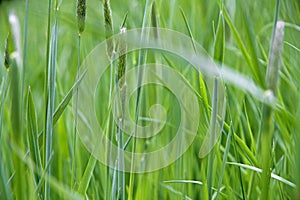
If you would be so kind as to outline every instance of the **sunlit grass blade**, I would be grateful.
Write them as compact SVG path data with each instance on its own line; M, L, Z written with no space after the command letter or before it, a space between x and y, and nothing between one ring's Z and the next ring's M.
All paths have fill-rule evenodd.
M244 168L260 173L263 173L263 170L254 166L252 166L244 164L232 162L227 162L227 164L232 165L233 165ZM276 174L270 173L270 177L287 185L294 188L297 186L292 182Z

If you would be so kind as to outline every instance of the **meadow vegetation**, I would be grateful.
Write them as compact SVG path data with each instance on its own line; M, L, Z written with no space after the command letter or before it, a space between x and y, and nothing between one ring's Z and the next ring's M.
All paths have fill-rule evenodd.
M300 199L300 90L300 0L295 0L161 0L86 0L71 1L53 0L44 1L32 0L3 0L0 4L0 199L198 199ZM80 65L96 46L106 40L106 56L111 62L109 68L101 78L95 95L97 119L114 145L132 152L150 152L163 147L173 139L180 124L180 103L166 87L148 84L137 89L128 100L129 104L125 106L126 84L124 77L127 71L145 63L158 63L167 65L177 72L198 97L199 113L199 126L194 142L180 158L166 167L152 172L142 173L122 172L101 163L88 151L77 134L78 109L81 103L77 90L81 83ZM127 46L122 40L107 40L115 34L124 34L131 29L148 27L167 28L189 36L192 45L198 43L221 68L230 69L264 92L259 96L241 86L243 82L222 80L222 76L211 77L196 70L186 61L171 53L148 49L137 50L126 54ZM158 102L167 110L165 125L156 136L144 139L125 134L122 129L126 122L116 123L112 115L112 91L116 87L120 95L122 119L127 106L132 119L141 126L149 125L152 120L148 113L150 107ZM206 134L218 135L215 146L213 136L209 142L213 147L208 155L200 156L199 152ZM143 70L137 70L138 82L143 76ZM127 158L119 158L117 166ZM147 33L140 37L147 41ZM161 37L157 31L154 37ZM158 68L157 73L162 73Z

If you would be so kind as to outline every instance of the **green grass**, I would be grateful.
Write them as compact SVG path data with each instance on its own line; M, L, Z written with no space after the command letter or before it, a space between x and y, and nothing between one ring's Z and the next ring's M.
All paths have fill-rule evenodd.
M280 6L276 6L277 0L244 1L230 0L201 1L156 0L106 1L88 0L85 22L83 16L77 21L75 1L3 0L0 6L0 164L0 199L198 199L300 199L300 138L299 133L300 103L300 67L300 4L298 0L280 0ZM264 97L252 95L236 81L223 82L221 77L210 77L196 70L186 61L169 53L148 49L136 50L114 61L126 48L121 40L108 42L106 53L111 61L111 66L99 80L96 110L98 120L108 138L117 146L133 152L148 152L164 146L172 140L180 123L180 105L173 94L165 87L152 85L144 86L133 93L128 100L130 117L137 125L144 126L152 123L148 111L153 104L160 103L167 112L167 122L158 135L147 139L134 138L134 133L125 134L113 119L110 101L113 88L120 83L120 96L126 96L122 75L139 64L146 63L158 63L168 65L180 74L198 98L200 120L197 134L193 143L179 159L162 169L147 173L124 172L116 170L128 158L119 156L114 168L109 168L93 157L76 134L77 104L81 104L80 97L76 102L78 88L84 75L78 74L78 68L94 47L124 27L128 30L150 26L171 29L188 35L195 51L198 42L216 62L253 81L256 87L271 91L276 97L275 103L264 104ZM276 23L279 19L285 22L283 42L276 43ZM212 144L216 143L208 155L198 154L204 140ZM9 68L6 68L4 52L8 35ZM146 73L139 70L138 79L142 81ZM152 34L159 40L161 36L158 31ZM146 41L148 36L144 31L141 37ZM12 17L17 16L18 23ZM209 133L212 137L204 137Z

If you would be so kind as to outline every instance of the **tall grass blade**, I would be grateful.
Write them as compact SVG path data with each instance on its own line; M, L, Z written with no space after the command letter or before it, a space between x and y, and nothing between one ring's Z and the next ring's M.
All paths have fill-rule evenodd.
M94 158L91 154L86 168L85 169L84 173L80 181L78 191L81 195L85 195L89 184L92 176L93 174L94 169L97 162L96 158Z
M49 166L47 171L47 175L51 175L51 170L50 159L52 152L52 148L53 126L53 116L54 112L55 96L56 73L56 67L57 51L58 29L58 7L56 7L55 17L55 21L53 26L52 29L51 42L49 54L48 71L47 84L48 82L47 89L47 105L46 114L45 145L45 155L44 166L50 165ZM50 187L49 183L45 182L44 195L45 198L50 198Z
M77 74L77 80L79 75L80 62L80 58L81 40L81 35L83 32L85 27L86 11L86 0L77 0L77 8L76 12L77 16L78 36L78 52ZM72 170L71 181L71 185L76 184L76 178L77 180L76 171L76 153L77 135L77 131L78 105L78 90L76 89L75 109L75 115L73 143L72 158Z
M227 160L230 147L231 142L232 128L232 124L230 124L230 129L228 133L227 138L225 150L223 157L221 170L220 173L218 182L218 186L215 199L217 200L221 189L221 186L224 174L226 164Z
M63 113L68 105L73 96L76 92L80 84L80 83L85 75L86 72L85 72L80 75L69 91L68 91L66 95L63 99L59 104L56 109L53 115L53 126L55 125L60 118Z
M120 111L121 117L117 128L117 132L118 152L118 188L117 187L118 195L116 195L122 199L125 199L125 176L124 167L125 159L123 155L122 157L122 151L124 143L123 140L123 133L125 117L125 112L126 106L125 108L126 96L126 85L125 74L127 66L127 46L125 42L123 41L126 36L126 29L124 26L120 31L120 38L118 46L119 59L117 73L117 81L118 89L121 101L121 113Z
M48 108L49 100L49 91L48 87L49 83L49 69L50 57L51 48L50 50L51 44L51 28L52 8L52 4L53 4L52 0L48 0L48 7L47 26L47 37L46 56L45 72L44 95L44 106L45 104L44 109L45 114L44 115L44 122L43 141L43 148L42 152L43 156L42 164L43 162L43 167L45 170L48 162L49 162L47 156L47 144L48 138L47 133L49 120L49 116L48 112L49 112ZM44 181L43 188L43 198L47 198L49 187L49 185L45 182Z
M220 98L218 92L219 94L218 88L220 83L219 82L219 77L216 76L214 80L213 92L212 99L212 109L211 113L210 130L210 140L209 142L212 149L209 155L208 156L208 161L207 176L208 196L210 200L212 197L212 191L211 189L213 185L214 163L215 152L213 146L214 146L219 134L217 132L217 116L219 112L218 109L220 109L218 105L219 105L218 101L222 101L221 96ZM214 46L214 59L222 65L224 60L225 52L225 32L224 28L225 26L224 19L222 14L223 6L223 2L221 2L219 19L216 31Z
M42 161L40 151L39 139L38 134L37 117L35 107L32 96L30 87L28 88L27 101L27 118L28 126L27 124L28 130L27 137L28 145L30 152L30 154L31 158L38 168L42 169ZM37 176L35 176L35 182L38 183L39 183L39 177Z
M135 108L134 117L135 127L133 135L131 135L130 136L128 140L129 141L131 140L132 136L134 137L133 139L131 163L131 171L135 171L133 169L135 168L134 163L135 163L134 158L134 154L136 150L136 141L135 136L137 131L138 121L140 113L140 99L142 91L140 86L141 86L142 81L143 77L143 71L140 66L144 64L146 60L147 51L143 50L139 50L138 65L138 74L137 91L135 103ZM146 38L147 40L147 34L145 31L146 24L147 18L149 15L150 1L146 0L144 10L144 12L142 24L142 31L140 41L143 42ZM135 176L134 173L130 173L129 186L128 195L128 199L133 199L133 194L134 180ZM125 144L128 143L127 141Z
M254 171L254 172L263 173L263 170L254 166L252 166L240 163L232 162L226 162L228 163L226 164L233 165L244 168ZM287 185L291 187L296 188L296 184L295 184L292 182L276 174L272 173L269 175L271 175L270 177Z
M210 146L211 148L214 144L215 139L216 135L217 114L218 104L218 79L216 78L215 77L214 84L212 99L212 108L210 124L210 133L209 131L210 137ZM208 159L207 176L208 197L210 200L212 197L212 193L211 189L213 185L213 169L214 155L214 151L212 150L209 155Z
M263 171L261 180L262 194L262 199L269 199L270 182L272 163L272 155L271 155L273 136L274 127L273 116L273 108L268 105L264 105L263 107L261 129L261 157L262 169ZM281 63L281 58L283 45L284 29L284 22L278 20L274 29L269 56L268 66L267 70L266 83L268 90L266 95L271 94L276 96L278 88L279 82L279 74ZM279 0L278 0L275 15L275 21L278 15L279 9Z

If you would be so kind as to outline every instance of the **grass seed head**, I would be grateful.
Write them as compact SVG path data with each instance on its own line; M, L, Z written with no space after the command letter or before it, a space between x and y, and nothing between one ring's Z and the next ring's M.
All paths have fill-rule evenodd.
M273 92L275 96L278 86L279 78L279 74L281 63L281 59L283 46L284 30L284 22L279 20L276 24L276 26L273 38L269 55L269 61L268 65L266 82L267 84L267 88L272 90L272 92Z
M5 49L4 58L4 65L8 71L9 69L10 64L9 57L9 34L6 39Z
M110 5L110 0L104 0L104 17L105 33L107 41L107 54L109 58L110 59L114 50L114 44L113 40L109 39L113 34L113 28L112 13Z
M80 35L81 35L84 30L85 26L86 10L86 0L77 0L77 13L76 17L77 15L78 31Z
M119 83L121 87L123 86L124 82L124 77L122 80L121 78L125 75L127 58L126 56L127 46L125 41L124 41L126 34L126 29L124 26L122 29L121 27L120 33L119 48L119 52L120 58L119 56L118 71L118 81L122 81Z

